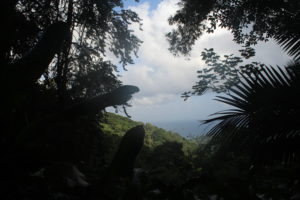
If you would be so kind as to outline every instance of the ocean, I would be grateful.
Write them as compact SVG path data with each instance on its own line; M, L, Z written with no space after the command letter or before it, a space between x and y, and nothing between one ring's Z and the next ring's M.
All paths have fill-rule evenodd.
M180 120L176 121L158 121L156 122L154 121L150 123L160 128L162 128L166 130L176 132L185 137L194 137L200 135L206 134L216 123L204 124L197 120Z

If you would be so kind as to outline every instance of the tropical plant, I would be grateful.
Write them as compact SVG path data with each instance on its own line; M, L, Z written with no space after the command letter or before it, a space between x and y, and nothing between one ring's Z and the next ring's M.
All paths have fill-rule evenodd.
M290 30L286 30L286 32L280 34L276 36L275 35L275 39L278 43L278 44L282 46L284 50L285 50L290 54L288 55L294 56L295 61L300 59L300 33L296 34L293 32L288 31Z
M178 25L173 31L167 34L170 45L170 51L176 54L188 55L193 44L203 33L212 33L218 27L229 29L233 35L233 40L239 44L244 45L245 49L240 51L242 56L247 59L256 53L252 47L259 41L266 41L272 37L288 53L294 57L295 63L285 68L266 67L264 64L237 66L242 61L240 57L226 56L223 60L211 49L202 52L202 58L208 66L198 72L199 81L193 87L193 91L184 93L182 97L186 98L192 95L201 95L208 89L218 92L229 92L229 96L218 96L217 100L232 106L232 109L216 113L214 117L203 122L207 123L219 120L219 123L208 133L216 140L226 143L231 142L230 147L237 149L254 153L254 149L260 154L271 155L270 151L273 151L273 156L281 159L284 154L286 161L298 157L297 143L299 145L299 122L297 118L299 113L299 74L300 34L298 29L299 23L299 2L278 0L274 1L251 1L247 0L235 1L231 0L225 1L211 1L181 0L179 4L180 8L175 15L169 19L170 24Z
M166 35L170 45L169 50L176 55L182 54L188 56L196 40L206 33L212 33L219 27L228 29L233 35L233 40L244 47L240 50L241 56L247 59L255 55L255 51L252 47L260 41L267 41L271 38L273 39L286 50L289 55L293 56L295 60L299 60L300 56L300 51L299 13L300 3L295 0L288 1L280 0L273 1L243 0L212 1L206 0L201 1L193 0L180 0L178 4L180 9L173 16L169 18L170 25L176 25L174 29ZM190 91L183 93L182 97L187 98L193 95L201 95L208 90L216 92L225 92L239 81L237 74L243 68L248 72L255 68L260 68L263 64L255 62L242 66L238 66L243 60L239 56L227 55L222 59L210 49L206 49L200 54L207 65L197 72L199 79Z
M284 158L286 162L294 161L299 158L300 154L299 148L300 140L300 123L299 119L300 109L300 95L299 91L300 81L300 63L293 63L283 69L279 67L267 67L258 72L254 75L250 75L241 74L242 80L238 85L230 89L230 94L227 96L217 96L217 100L233 107L228 110L215 113L215 117L204 121L204 123L209 123L214 121L221 120L218 124L210 130L208 134L216 140L232 143L234 148L239 147L244 150L248 149L252 153L259 152L261 158L268 158L272 160L280 158Z

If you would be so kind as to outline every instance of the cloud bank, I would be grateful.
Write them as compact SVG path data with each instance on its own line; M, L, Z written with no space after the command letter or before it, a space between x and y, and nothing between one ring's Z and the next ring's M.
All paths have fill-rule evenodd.
M134 119L145 121L153 121L153 119L161 120L165 118L160 116L173 116L170 118L195 118L200 119L207 116L207 113L212 113L221 109L218 102L211 103L213 95L209 95L199 100L199 98L185 102L179 97L182 93L191 89L197 79L196 71L205 66L200 56L201 52L204 48L214 48L217 53L222 54L229 54L234 53L238 56L238 51L241 47L232 41L232 35L227 29L218 29L212 34L204 34L196 43L189 58L181 57L174 57L168 50L169 45L164 35L173 28L168 24L168 18L178 10L177 0L163 0L155 8L148 1L129 8L138 13L143 22L142 32L136 24L131 27L135 33L143 42L138 53L139 57L134 65L127 66L128 71L123 71L121 79L124 84L129 84L138 86L140 90L139 94L135 95L134 99L132 102L133 108L128 110ZM289 58L283 54L282 50L272 41L267 43L260 43L256 49L257 55L255 60L261 61L267 64L279 64L286 63ZM205 100L209 106L203 105Z

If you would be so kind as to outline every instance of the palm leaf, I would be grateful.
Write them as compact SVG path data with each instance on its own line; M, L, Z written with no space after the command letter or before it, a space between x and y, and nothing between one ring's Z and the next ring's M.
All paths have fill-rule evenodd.
M252 75L241 75L244 79L233 89L231 89L231 94L227 96L218 96L216 100L232 106L234 108L213 114L214 117L204 121L204 123L218 121L220 122L207 133L218 141L237 141L242 139L243 143L256 144L255 148L262 150L267 154L267 152L271 153L275 148L281 151L276 153L282 158L288 153L300 155L300 151L297 147L300 143L300 82L299 63L294 63L284 68L279 68L269 67ZM246 130L248 134L243 134ZM293 139L288 138L293 136Z
M300 56L300 39L299 34L284 33L280 35L276 37L275 36L275 41L276 40L278 44L282 46L284 50L288 52L288 54L294 57L294 60L299 60Z

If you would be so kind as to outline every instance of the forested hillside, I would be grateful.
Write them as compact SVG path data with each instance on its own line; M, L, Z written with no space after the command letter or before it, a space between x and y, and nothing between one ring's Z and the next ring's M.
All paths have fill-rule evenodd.
M131 120L131 119L112 113L106 113L100 124L102 128L104 135L105 144L111 143L107 149L110 149L107 154L108 158L107 164L114 154L122 136L126 133L126 131L134 127L139 125L143 125L146 135L145 133L144 145L140 156L138 162L146 162L145 158L150 156L150 153L154 151L158 146L158 149L167 144L173 143L178 145L179 150L183 152L185 156L190 156L197 147L198 140L194 139L187 139L181 136L177 133L165 130L157 127L149 123L144 124L144 123Z
M238 199L242 196L248 199L258 198L263 200L277 196L280 199L288 199L292 196L297 194L298 182L292 182L299 179L299 176L291 177L297 172L298 166L289 167L276 164L272 166L261 167L261 164L253 164L253 160L249 154L243 151L238 152L233 149L235 147L212 140L207 136L201 136L191 139L187 139L176 133L165 130L154 126L148 123L144 124L116 114L111 113L107 113L100 124L104 133L103 143L104 149L103 155L108 167L116 152L121 139L125 132L133 127L140 125L144 125L146 136L145 134L144 145L138 157L134 170L141 182L140 188L143 192L144 198L157 199L169 198L174 200L181 199L196 199L200 197L203 199L210 199L219 196L229 199ZM256 194L248 186L255 187ZM124 189L126 185L120 184L119 186ZM120 189L115 191L122 193ZM241 129L238 133L243 134Z
M145 146L150 148L154 148L166 142L177 142L183 145L183 151L187 154L191 153L196 147L196 140L187 139L179 134L175 132L167 131L161 128L155 126L150 123L146 123L134 121L126 117L121 116L113 113L107 113L101 123L101 125L103 128L103 132L107 134L113 134L119 136L123 136L126 131L138 125L143 125L145 130L146 134L144 142Z

